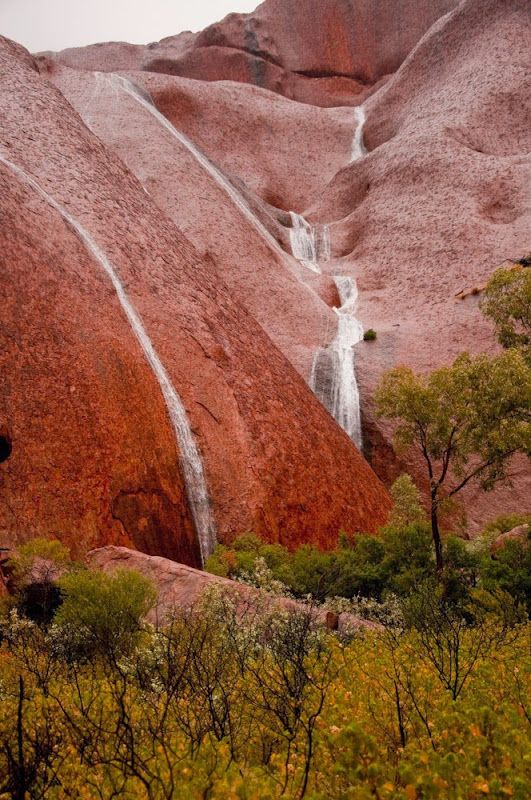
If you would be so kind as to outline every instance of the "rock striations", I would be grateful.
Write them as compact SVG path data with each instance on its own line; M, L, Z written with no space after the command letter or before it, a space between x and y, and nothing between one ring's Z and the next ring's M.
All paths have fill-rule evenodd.
M1 419L13 449L0 466L1 536L18 540L37 534L56 534L80 548L107 543L126 544L195 565L201 564L201 532L191 500L194 493L183 459L183 439L174 426L169 385L186 413L208 490L214 527L221 541L248 529L292 546L308 540L324 546L333 544L340 528L373 530L387 517L388 495L370 468L253 318L231 295L208 257L203 257L153 201L125 165L91 133L59 91L37 71L31 58L18 45L1 41L0 132L2 323L2 372ZM132 308L143 330L138 331L125 302Z

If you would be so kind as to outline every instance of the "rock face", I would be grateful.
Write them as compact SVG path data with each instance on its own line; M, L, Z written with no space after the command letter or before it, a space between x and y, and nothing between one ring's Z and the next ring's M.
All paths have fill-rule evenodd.
M186 411L203 466L218 538L226 540L247 529L292 546L308 540L327 547L335 542L339 529L373 530L386 519L389 496L368 465L311 394L306 385L239 301L233 298L208 256L203 258L149 196L126 166L85 127L63 95L39 74L31 57L19 47L2 39L0 101L4 113L0 125L2 328L1 358L3 381L0 416L13 450L0 466L0 529L2 538L15 543L33 535L56 535L80 550L106 543L124 544L199 566L200 555L182 460L163 393L118 291L102 263L107 258ZM94 248L88 247L76 224L93 239Z
M354 347L367 458L386 483L406 468L422 481L418 459L398 461L391 448L389 427L374 417L371 397L383 371L402 362L421 372L451 361L462 349L475 352L496 347L491 328L479 313L477 292L500 262L529 252L531 140L527 122L530 10L526 0L398 0L394 3L359 0L268 0L251 15L234 15L199 34L184 33L150 46L100 45L36 58L4 40L0 49L0 155L24 170L87 231L112 264L185 409L202 463L219 538L224 541L250 528L271 541L333 545L339 529L373 531L385 520L390 499L364 459L307 389L315 353L335 340L339 324L337 276L358 281L360 322L377 330L377 339ZM101 262L51 204L7 164L0 162L2 292L0 430L0 543L48 532L84 548L116 543L198 566L200 555L187 479L162 391ZM514 484L487 495L465 495L470 532L498 514L531 511L528 463L514 462ZM303 214L322 233L329 226L331 251L307 266L293 257L290 243L294 218L288 212Z
M441 16L457 6L456 0L357 0L267 0L251 14L230 14L222 21L197 34L183 33L149 45L143 49L117 43L63 51L57 57L62 64L80 69L114 71L140 69L208 81L228 80L256 85L312 105L336 106L358 104L380 79L394 72L429 27Z
M357 348L358 372L367 427L376 425L371 412L371 401L380 373L400 362L422 372L451 361L461 351L478 352L497 348L490 326L477 308L481 293L458 299L461 289L484 285L496 267L509 258L517 258L528 252L531 221L531 130L527 122L531 113L528 73L531 41L531 7L521 0L468 0L433 26L395 75L366 104L365 142L369 155L339 172L312 208L310 217L331 222L332 246L343 267L356 277L361 291L360 314L366 328L372 327L379 333L376 341ZM464 498L471 530L499 514L531 510L531 498L528 461L515 460L513 487L500 487L491 495L468 493ZM374 466L381 444L373 438ZM420 475L420 462L413 461L407 466ZM386 439L390 430L377 423Z

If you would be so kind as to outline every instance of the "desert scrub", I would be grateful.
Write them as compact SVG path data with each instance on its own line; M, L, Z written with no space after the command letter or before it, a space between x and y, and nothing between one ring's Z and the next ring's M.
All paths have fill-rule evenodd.
M145 626L140 637L127 638L129 652L102 651L103 643L79 660L66 660L56 645L53 625L49 630L14 613L4 623L4 639L0 656L0 797L95 798L118 796L127 800L169 800L175 798L276 798L326 800L389 798L513 798L521 800L528 797L529 721L528 626L515 621L506 631L499 614L487 612L461 626L459 644L464 662L472 665L455 700L430 655L430 635L436 645L446 627L411 627L392 611L393 625L360 633L346 643L313 626L310 610L291 612L271 605L242 609L242 596L216 589L193 609L179 612L161 629ZM470 660L479 636L484 643L477 658Z

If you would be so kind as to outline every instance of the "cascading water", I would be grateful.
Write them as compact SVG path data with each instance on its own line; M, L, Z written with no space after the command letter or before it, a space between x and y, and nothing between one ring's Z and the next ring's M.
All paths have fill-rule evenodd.
M363 130L366 118L365 111L362 104L354 109L354 114L356 123L356 127L352 147L351 162L358 160L367 154L363 139Z
M94 73L97 81L105 81L114 88L126 93L138 103L150 114L177 140L190 152L197 161L210 175L221 189L225 192L243 215L253 226L270 247L285 259L286 254L277 241L255 215L244 198L213 163L194 145L192 141L172 125L166 117L157 109L148 93L137 86L129 80L115 73Z
M356 282L353 278L335 275L334 279L340 299L340 307L335 310L338 316L338 327L336 337L328 347L319 349L315 354L310 379L310 387L339 424L352 439L359 449L363 446L360 407L360 400L354 365L354 355L353 346L363 339L363 327L356 315L357 309L358 292ZM354 109L356 127L352 147L351 162L358 160L367 154L363 141L363 128L365 121L365 112L362 105Z
M174 431L179 451L182 470L189 504L198 538L203 564L216 546L216 535L202 463L183 404L158 356L137 312L129 299L114 267L89 234L76 219L72 216L32 178L16 165L0 154L0 161L14 173L20 180L34 189L50 206L54 208L74 231L105 272L110 279L122 308L137 340L160 386Z
M355 280L349 277L337 276L333 278L339 293L341 307L335 309L338 319L338 327L336 337L328 347L319 349L315 354L310 379L310 387L341 427L352 439L359 449L363 448L362 436L359 392L355 374L353 346L363 339L363 326L356 316L358 293Z
M289 230L291 247L293 256L305 266L315 272L320 273L320 263L330 261L330 238L328 225L311 225L304 217L291 211L290 216L292 225Z

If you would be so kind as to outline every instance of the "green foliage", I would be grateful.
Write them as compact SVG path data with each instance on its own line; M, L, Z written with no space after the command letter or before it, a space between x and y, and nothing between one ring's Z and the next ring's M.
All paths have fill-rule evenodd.
M493 321L500 344L505 348L520 348L529 362L531 358L531 270L527 268L513 269L500 269L495 272L487 285L481 307L484 314Z
M143 618L154 604L157 595L151 582L134 570L124 569L109 575L102 572L81 571L67 575L60 580L59 584L63 597L63 602L55 617L56 632L72 658L91 657L96 654L111 654L115 657L131 651L141 632Z
M485 542L488 547L496 537L517 527L526 524L531 525L531 515L513 514L500 516L486 525L479 538L479 542Z
M415 523L403 529L387 528L383 534L386 554L384 564L388 588L399 594L408 593L421 583L434 574L434 566L433 551L429 526L425 523Z
M531 370L520 353L514 349L494 357L483 355L473 358L465 353L460 355L451 366L438 369L426 376L416 376L410 368L397 367L384 375L376 394L379 415L396 421L395 442L398 450L416 446L424 460L430 488L432 533L438 570L443 566L442 544L438 524L438 516L441 503L454 496L470 483L476 483L485 491L492 489L496 483L507 479L508 460L516 451L531 452L531 427L527 416L531 400Z
M363 335L363 340L366 341L373 341L377 338L377 334L375 330L371 328L365 331Z
M426 521L418 520L407 525L391 524L382 529L379 536L358 534L353 537L341 532L337 549L325 553L310 545L302 546L292 553L282 546L261 544L256 537L252 537L253 549L247 548L248 534L244 536L243 548L238 537L231 548L219 546L207 564L207 569L222 563L228 567L223 575L261 587L270 593L303 598L310 596L317 603L332 598L385 600L388 595L406 595L434 578L435 564L430 526ZM494 561L490 553L491 536L485 545L479 540L469 542L452 535L443 538L444 570L442 574L447 600L457 604L467 601L473 588L480 585L492 592L500 588L509 593L517 603L529 603L529 585L530 564L529 544L512 541L506 552L501 550ZM514 515L498 519L492 526L497 534L500 528L509 529L526 518ZM398 518L403 520L417 516L418 506L410 504L411 496L408 488L405 505Z
M481 565L481 583L487 589L493 591L498 587L507 592L518 602L525 606L531 615L531 540L528 536L527 541L515 540L509 540L492 556L488 553L484 554Z
M7 636L0 654L0 797L92 800L115 797L125 800L172 800L177 797L217 800L301 799L324 800L396 800L494 797L527 800L529 697L528 628L511 622L487 604L476 603L468 621L448 607L440 587L421 592L407 601L414 624L370 630L345 642L315 628L311 610L290 612L279 606L243 607L241 596L210 591L193 610L179 611L164 629L146 629L127 655L97 654L82 661L65 661L55 646L54 634L15 616L7 625Z
M496 481L505 476L507 456L519 450L529 451L531 447L531 432L528 423L523 418L531 400L531 373L520 355L515 352L508 352L492 358L482 355L473 358L466 354L460 355L452 366L440 368L425 377L417 376L408 368L399 367L386 374L377 393L377 401L380 415L397 421L395 437L398 446L407 447L415 444L432 468L437 485L452 483L445 495L452 496L472 479L477 480L484 489L490 489Z
M36 538L20 546L9 562L14 592L11 602L21 613L42 624L49 624L62 600L56 582L61 575L75 568L75 564L71 561L68 549L56 539Z
M59 540L40 537L31 540L20 546L9 561L15 583L20 586L24 585L30 576L37 562L44 563L45 568L48 575L63 571L72 565L69 550Z
M390 527L406 527L409 525L426 521L426 515L420 501L420 493L418 489L415 485L410 475L404 474L396 479L391 487L390 492L394 504L389 521Z

